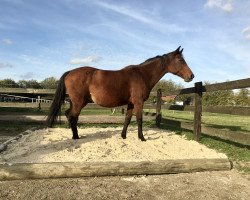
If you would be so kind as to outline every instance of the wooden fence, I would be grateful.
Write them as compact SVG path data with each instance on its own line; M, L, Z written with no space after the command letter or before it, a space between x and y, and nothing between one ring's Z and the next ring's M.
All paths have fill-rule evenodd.
M190 94L194 94L195 96L194 101L195 99L194 114L194 121L192 129L186 122L177 122L181 128L191 129L193 130L195 138L198 142L200 140L201 134L205 129L206 131L207 132L212 132L212 133L212 135L220 137L220 133L224 132L221 130L215 134L213 134L213 133L217 131L212 131L212 129L213 128L205 127L204 125L204 130L202 130L202 125L201 121L202 113L202 94L205 92L210 92L222 90L239 89L246 88L250 87L250 78L246 79L243 79L234 81L219 83L208 85L203 85L202 82L196 82L194 87L184 89L173 92L172 95ZM243 136L241 136L245 133L238 134L232 133L229 131L226 132L228 133L222 134L222 138L225 139L229 139L233 138L233 142L238 142L242 144L250 145L250 134L246 134ZM162 94L161 90L158 90L157 95L156 118L156 125L158 126L165 120L162 118L161 109L162 105L161 100ZM211 134L208 133L210 136Z
M2 92L2 94L6 93L7 94L55 94L55 89L41 89L25 88L8 88L0 87L0 95Z

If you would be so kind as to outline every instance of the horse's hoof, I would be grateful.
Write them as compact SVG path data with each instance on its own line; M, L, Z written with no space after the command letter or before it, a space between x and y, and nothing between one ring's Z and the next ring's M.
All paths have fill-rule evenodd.
M127 137L122 135L122 138L125 139L127 139L125 138Z
M142 142L143 140L145 143L146 139L143 137L139 139L141 139Z
M79 139L79 136L75 137L72 137L72 139Z

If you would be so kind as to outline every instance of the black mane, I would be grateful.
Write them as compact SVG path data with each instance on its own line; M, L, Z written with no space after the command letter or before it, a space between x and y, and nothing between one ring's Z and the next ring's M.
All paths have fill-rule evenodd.
M164 55L159 56L161 55L158 55L154 57L148 59L141 63L140 65L144 64L144 63L153 61L160 58L160 59L168 55L169 54L162 54Z

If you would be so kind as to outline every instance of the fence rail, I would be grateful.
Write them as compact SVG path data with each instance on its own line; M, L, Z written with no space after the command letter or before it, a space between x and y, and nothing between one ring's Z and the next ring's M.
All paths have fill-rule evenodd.
M203 86L202 91L203 92L209 92L221 90L227 90L236 89L240 89L250 87L250 78L246 78L248 79L244 79L233 81L231 81L219 83Z
M248 79L243 79L234 81L230 81L226 82L218 83L207 85L202 85L202 92L209 92L222 90L239 89L250 87L250 78L246 78ZM188 94L196 93L196 91L195 87L189 87L191 88L186 88L174 91L175 92L171 92L171 95L175 95ZM168 95L170 95L169 93Z
M8 88L0 87L0 95L1 93L14 94L53 94L55 93L55 89L41 89L25 88Z
M202 125L201 121L202 113L202 98L203 92L209 92L221 90L238 89L246 88L250 87L250 78L246 78L248 79L243 79L239 80L220 83L219 83L208 85L203 86L202 82L196 82L194 87L182 89L183 90L178 90L172 93L171 94L171 95L190 94L194 93L195 95L194 117L194 123L193 127L194 135L196 140L199 141L201 136L202 130ZM157 97L156 116L156 125L160 126L161 121L162 123L161 106L161 101L158 99L161 99L162 95L161 91L159 89ZM250 138L250 134L246 136ZM248 138L248 142L250 141L249 138ZM209 130L211 131L211 127ZM237 141L237 136L236 139Z

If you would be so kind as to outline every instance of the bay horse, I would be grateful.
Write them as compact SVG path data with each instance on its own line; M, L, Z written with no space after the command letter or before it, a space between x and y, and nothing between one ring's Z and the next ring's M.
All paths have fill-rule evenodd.
M131 120L132 114L135 113L138 127L138 136L142 141L146 141L143 135L142 128L142 113L144 102L147 100L152 89L155 85L165 74L169 72L182 78L187 82L190 82L195 77L185 61L182 55L183 48L178 47L175 51L149 59L138 65L131 65L116 71L103 70L91 67L80 67L64 73L60 79L58 85L47 119L48 126L51 127L55 121L59 113L61 105L63 104L67 91L70 101L70 107L65 113L73 134L73 139L79 139L77 125L78 117L82 108L92 101L101 106L110 108L125 105L127 105L125 120L121 136L124 140L126 138L127 128Z

